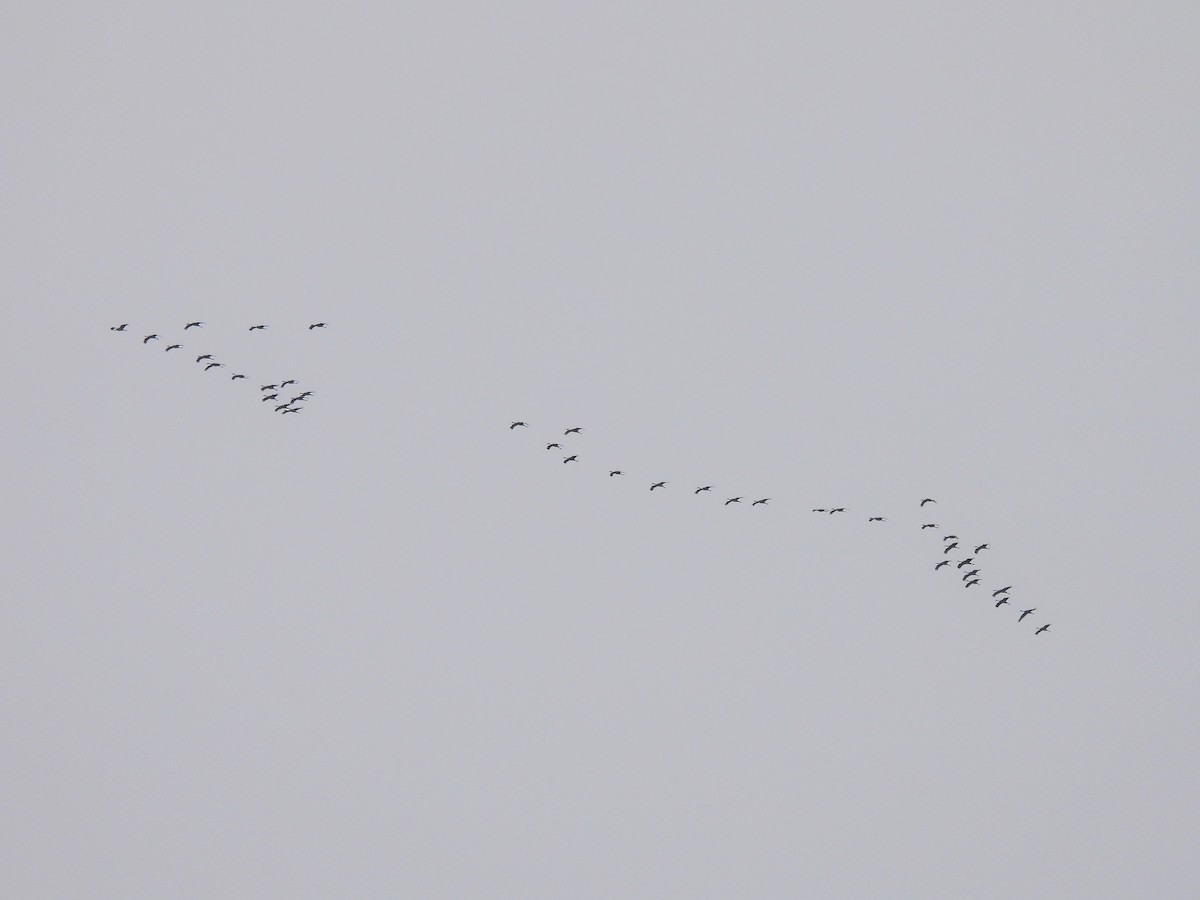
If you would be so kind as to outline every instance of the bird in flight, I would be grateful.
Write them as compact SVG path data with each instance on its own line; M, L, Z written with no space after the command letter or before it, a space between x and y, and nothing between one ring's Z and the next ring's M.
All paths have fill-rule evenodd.
M1023 620L1024 617L1033 613L1037 608L1031 608L1026 610L1022 610L1018 620L1019 622Z
M231 375L231 380L244 379L246 376L243 374L235 373Z
M996 602L995 607L998 608L1002 605L1006 604L1009 602L1007 597L1002 597Z
M921 525L922 530L930 528L934 528L938 527L937 523L930 523Z
M958 542L954 542L944 547L944 554L948 554L954 548L958 547Z
M984 549L990 549L990 545L986 543L979 545L972 551L976 554L980 553Z
M1003 593L1007 593L1011 588L1013 586L1007 586L997 590L992 593L993 597Z
M707 491L711 491L712 485L704 486L695 489L694 494L698 494L698 493Z
M578 434L582 432L582 427L574 427L568 429L564 431L564 435L574 433Z
M928 503L936 503L937 501L932 498L925 498L918 504L922 507Z
M561 445L556 442L551 442L546 445L546 449L548 450L552 449L557 448L561 449Z
M281 382L279 386L281 389L289 385L292 385L297 383L295 379L290 379Z
M301 409L301 408L289 406L282 411L283 416L289 413L298 413Z
M741 501L742 497L738 496L740 497L735 497L727 499L724 503L724 505L728 505L731 503L736 503Z
M959 537L956 535L944 535L943 538L944 541L947 540L957 539Z
M1035 632L1035 636L1036 635L1048 630L1050 628L1050 624L1046 624L1040 628Z
M832 514L840 512L844 512L847 510L844 508L833 508L829 510L829 514Z
M205 367L205 372L212 368L217 367L224 367L224 364L216 362L209 362Z
M514 429L517 427L528 427L526 422L522 421L515 421L510 424L510 430Z
M573 461L577 461L577 455L571 455L563 459L564 464Z
M973 564L973 557L962 560L958 563L956 567L960 569L967 565Z
M260 330L265 330L268 326L264 324L258 324L260 325L250 326L249 331Z
M314 329L327 327L325 322L319 322L317 323L311 324L308 326L308 330L312 330Z
M976 569L972 569L972 570L968 572L963 576L963 581L974 576L980 574L980 570Z
M973 585L979 583L979 579L975 578L970 580L965 583L964 587L968 588Z
M944 566L949 565L951 561L947 559L942 561L935 565L935 571L940 568Z
M306 391L299 395L300 399L306 400L313 395L314 391Z
M290 399L289 403L293 405L304 400L307 399L300 395L298 395Z
M770 498L763 498L752 502L752 506L755 505L766 505Z
M182 348L182 344L171 344L173 345L168 345L165 349L166 352L169 352L170 350Z
M129 323L124 323L119 326L114 326L110 327L110 331L120 332L124 332L127 328Z
M290 404L286 402L283 404L281 404L275 407L275 412L280 412L288 408Z
M608 473L610 478L611 477L619 475L623 475L623 472L619 470L612 470Z
M278 399L278 393L272 393L262 397L262 403L270 400Z
M651 492L652 491L657 488L665 487L667 481L661 481L652 484L650 488Z
M193 327L202 327L206 323L199 321L189 322L184 326L184 330L187 330Z
M211 354L204 354L196 357L196 362L198 363L205 360L211 360L214 356Z
M822 508L815 508L811 510L814 512L820 513L824 513L828 512L828 509Z
M881 516L876 516L874 517L869 517L867 522L881 522L886 521L886 518Z
M143 344L146 344L149 340L159 339L159 336L156 334L151 334L143 337Z

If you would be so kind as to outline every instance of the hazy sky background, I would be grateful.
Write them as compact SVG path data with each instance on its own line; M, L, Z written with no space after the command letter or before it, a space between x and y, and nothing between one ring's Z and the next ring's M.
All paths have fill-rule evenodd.
M1194 896L1200 880L1195 572L1200 171L1200 12L1183 3L678 3L7 3L1 25L4 465L0 895L17 898L1101 898ZM923 520L989 544L980 588L934 567L942 542ZM258 385L290 377L315 393L302 415L280 417L258 401ZM574 424L572 466L543 444ZM981 588L1013 584L1013 605L994 610ZM186 344L172 354L139 338L153 331ZM735 494L773 497L768 507L722 506ZM204 373L192 360L205 351L230 365Z

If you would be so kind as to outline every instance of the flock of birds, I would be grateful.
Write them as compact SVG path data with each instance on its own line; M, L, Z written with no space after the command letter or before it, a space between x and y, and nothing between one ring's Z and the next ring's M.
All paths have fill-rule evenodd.
M982 571L976 564L976 558L991 548L987 542L971 545L952 533L942 533L941 560L934 565L934 571L948 570L960 574L965 589L982 584ZM1010 604L1012 584L992 590L990 600L997 609ZM813 507L812 513L831 515L848 512L846 507ZM582 435L583 427L575 426L563 431L562 439ZM1037 606L1019 610L1018 623L1037 612ZM702 485L692 488L693 494L698 495L712 492L716 485ZM748 497L740 495L723 499L723 505L741 504ZM545 445L547 451L565 449L560 440L548 440ZM670 482L663 480L650 482L649 492L666 488ZM563 465L579 461L579 454L569 451L562 459ZM871 515L866 518L868 523L886 523L889 517L880 515ZM921 531L941 529L940 525L934 521L920 524ZM927 497L920 500L918 508L923 511L930 504L937 504L936 499ZM772 498L765 497L751 500L749 506L766 506ZM530 427L526 421L512 421L508 430ZM625 475L621 469L606 469L609 478ZM1049 630L1051 624L1043 624L1033 632L1038 635ZM957 549L962 559L951 558L950 554Z
M281 415L299 413L304 408L298 404L307 402L315 392L305 389L284 401L278 402L290 386L294 391L298 379L288 378L259 386L260 403L274 403L272 410ZM164 352L187 349L180 339L170 338L168 343L157 333L143 335L140 342L145 346L151 346L151 341L165 342ZM203 365L203 371L207 372L219 368L227 368L226 363L217 361L212 352L204 352L197 356L195 362ZM207 323L203 321L191 321L183 325L182 332L186 333L194 329L203 329ZM123 323L109 328L111 332L126 333L131 323ZM230 381L247 380L247 375L239 372L230 372ZM308 325L307 331L327 328L327 322L317 322ZM254 324L247 329L251 332L268 330L267 324Z

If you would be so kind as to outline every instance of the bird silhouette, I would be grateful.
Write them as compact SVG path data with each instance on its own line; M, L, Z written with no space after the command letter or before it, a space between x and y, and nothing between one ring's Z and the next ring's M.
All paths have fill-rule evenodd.
M922 507L928 503L936 503L937 501L932 498L925 498L918 504Z
M939 527L936 523L927 523L929 524L924 524L920 526L922 530L930 528L934 528Z
M281 382L279 386L281 389L289 385L292 385L297 383L295 379L290 379Z
M288 402L293 405L299 402L303 402L306 398L302 396L298 395L294 397Z
M829 514L833 515L832 514L840 512L844 512L847 510L844 508L833 508L829 510Z
M317 323L311 324L308 326L308 330L312 330L314 329L327 327L325 322L319 322Z
M973 563L973 557L959 561L956 567L960 569L964 567Z
M1035 635L1036 635L1048 630L1050 628L1050 624L1046 624L1040 628L1035 631Z
M168 352L174 349L178 349L183 346L180 344L173 344L169 345L165 348L165 352Z
M944 547L944 554L948 554L954 548L958 547L958 542L954 542Z
M751 505L766 505L770 498L763 498L758 500L753 501Z
M956 535L950 534L952 535L944 535L943 538L944 541L947 540L957 539L959 537Z
M1006 604L1009 602L1007 597L1002 597L996 602L995 607L998 608L1002 605Z
M701 492L711 491L713 485L704 486L700 487L694 490L694 494L698 494Z
M1007 586L997 590L992 593L993 597L1003 593L1007 593L1011 588L1013 586Z
M609 473L609 477L617 476L619 475L623 475L623 472L620 470L610 470Z
M289 406L282 411L282 414L285 415L289 413L298 413L302 409L298 407L293 407Z
M110 327L110 330L116 332L124 332L127 328L129 323L124 323L119 326L114 326Z
M274 411L279 412L284 410L289 407L289 403L286 402L277 406L276 406Z
M965 580L976 575L980 574L980 570L976 569L972 569L972 570L963 575L963 580Z
M935 571L941 567L949 565L951 561L947 559L940 562L935 565Z
M243 379L247 377L243 374L235 373L231 375L231 380Z
M985 543L975 547L973 552L976 554L980 553L984 549L990 549L990 544Z
M198 363L207 359L210 360L213 358L213 354L210 353L201 355L196 358L196 362Z
M728 505L732 503L737 503L741 501L742 497L736 497L730 498L725 501L723 505Z
M278 399L278 393L272 393L262 397L262 403L270 400Z
M515 421L510 424L510 430L514 429L517 427L528 427L526 422L522 421Z
M650 488L651 492L652 491L657 488L665 487L667 481L661 481L652 484Z
M151 334L143 337L143 344L145 344L149 341L159 339L159 336L156 334Z
M306 400L313 395L314 391L305 391L301 393L300 398Z
M268 326L264 324L260 324L258 325L252 326L248 329L249 331L260 330L265 330Z
M563 459L563 464L567 463L571 461L577 461L577 455L571 455Z
M555 442L551 442L546 445L546 449L548 450L552 449L557 448L561 449L561 445Z
M209 362L205 367L205 372L212 368L217 367L224 367L224 364L216 362Z
M206 323L198 321L193 322L189 322L184 326L184 330L187 330L193 327L201 327Z
M829 509L823 508L815 508L811 511L818 513L827 513Z
M1018 620L1019 622L1023 620L1026 616L1032 614L1037 608L1031 608L1026 610L1022 610Z
M583 431L582 427L574 427L568 429L564 431L564 435L574 433L579 434Z
M965 583L964 587L968 588L971 586L979 583L979 579L975 578L970 580Z
M867 522L882 522L886 521L885 517L879 516L869 517Z
M275 384L270 384L268 385L264 385L260 387L260 391L272 390L276 390L279 386Z

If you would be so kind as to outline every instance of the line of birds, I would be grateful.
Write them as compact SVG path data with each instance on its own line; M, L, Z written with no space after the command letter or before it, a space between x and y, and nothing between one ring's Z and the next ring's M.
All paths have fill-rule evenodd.
M291 378L260 386L261 402L278 400L283 389L298 384L297 380ZM283 415L301 412L303 408L297 405L308 400L315 393L309 389L292 397L284 403L274 406L274 411ZM226 363L215 361L214 354L205 352L196 357L196 364L204 363L204 371L226 367ZM182 330L186 332L194 328L203 328L207 323L203 321L192 321L185 324ZM141 338L142 345L147 345L152 341L161 340L159 333L150 333ZM117 326L110 326L110 332L126 332L130 323L123 323ZM170 343L164 348L164 352L185 348L183 343ZM308 324L308 330L323 329L328 325L324 322ZM234 372L231 376L231 382L248 378L244 373ZM264 330L269 327L265 324L257 324L249 327L249 331Z
M943 539L942 556L947 557L933 567L937 571L954 564L957 570L974 566L976 557L986 550L991 550L990 544L986 542L975 545L970 555L960 560L951 560L947 555L960 547L959 538L954 534L944 534ZM991 597L997 609L1010 603L1009 593L1013 586L1009 585L993 590ZM962 577L965 588L981 584L981 568L970 568ZM814 507L811 512L830 515L847 512L846 507ZM1018 623L1038 611L1036 607L1019 610ZM650 483L649 491L664 489L670 482L664 480ZM867 517L867 523L881 523L889 521L887 516L872 515ZM529 427L527 422L519 420L510 422L509 431ZM714 490L715 485L704 485L695 488L692 493L697 495ZM582 434L583 428L577 426L565 429L563 436ZM918 508L923 509L929 504L937 504L937 499L926 497L920 500ZM734 496L724 500L723 506L742 502L745 496ZM559 441L550 441L545 444L547 450L564 449ZM751 506L766 505L773 498L766 497L752 501ZM578 454L573 453L562 458L564 464L578 461ZM920 530L939 529L940 525L936 523L925 523L920 525ZM624 472L618 469L608 469L608 477L623 476ZM1050 624L1045 624L1035 630L1035 636L1050 630Z

